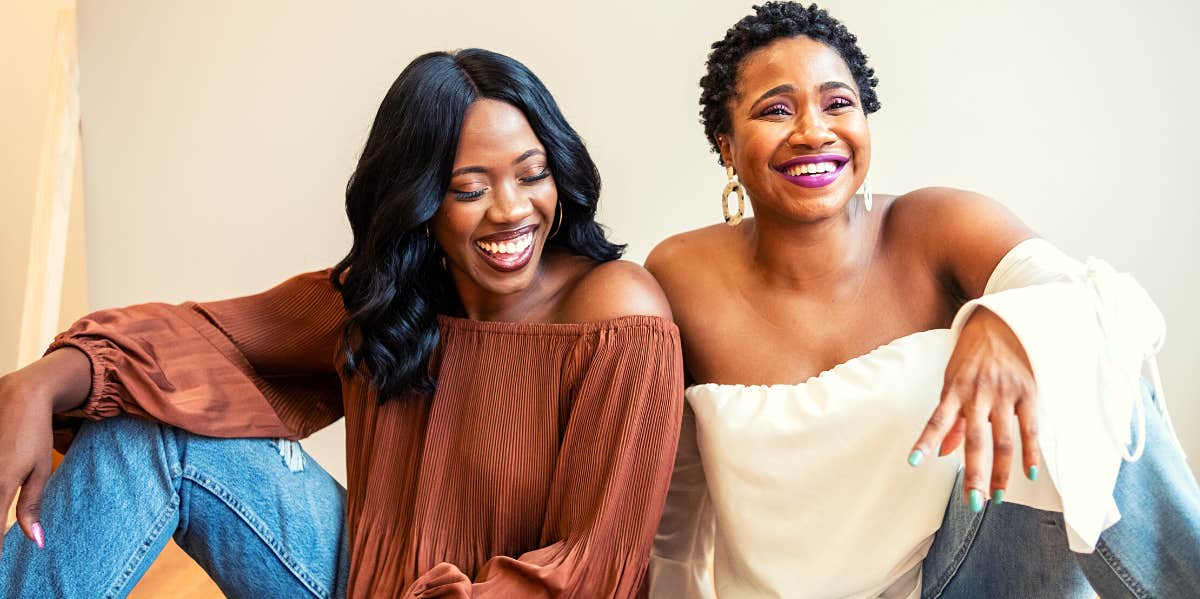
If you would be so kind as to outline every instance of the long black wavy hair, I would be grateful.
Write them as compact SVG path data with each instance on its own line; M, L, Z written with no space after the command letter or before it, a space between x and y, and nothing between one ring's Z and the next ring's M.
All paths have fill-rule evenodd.
M601 262L619 258L625 247L608 241L601 226L594 219L601 187L600 175L580 137L566 121L548 89L526 66L509 57L482 49L466 49L455 52L433 52L418 57L405 68L383 98L362 153L346 189L346 212L354 235L350 251L333 269L330 282L341 293L348 316L344 328L344 369L347 374L365 376L378 393L381 402L411 393L430 395L437 387L428 363L439 341L437 314L456 314L462 307L449 275L441 265L442 254L428 227L446 194L464 118L470 105L481 98L501 101L520 109L543 146L557 189L562 215L560 229L546 244Z
M738 73L741 63L748 55L780 38L803 36L822 42L835 50L847 65L859 89L862 108L865 114L871 114L882 108L876 90L878 82L873 68L868 65L867 57L858 45L856 36L839 21L815 4L806 5L791 1L771 1L753 7L754 13L743 18L728 29L723 39L713 43L706 64L706 73L701 79L701 119L712 150L719 155L718 135L730 133L731 125L728 103L735 97Z

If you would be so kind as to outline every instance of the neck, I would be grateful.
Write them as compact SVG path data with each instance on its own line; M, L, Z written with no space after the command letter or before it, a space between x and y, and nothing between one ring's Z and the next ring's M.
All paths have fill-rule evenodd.
M799 292L852 292L852 288L860 284L870 265L875 250L874 231L870 220L852 208L835 216L817 221L801 223L775 218L754 218L749 232L753 264L758 275L768 286Z
M466 317L473 320L509 322L527 322L540 321L549 302L545 301L547 295L544 259L539 265L532 282L528 287L509 293L497 293L484 290L476 284L465 274L454 270L453 279L462 307Z

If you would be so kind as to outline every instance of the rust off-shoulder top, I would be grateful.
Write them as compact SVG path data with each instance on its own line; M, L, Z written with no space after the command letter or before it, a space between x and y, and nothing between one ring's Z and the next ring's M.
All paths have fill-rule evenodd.
M350 570L349 597L410 596L423 575L440 562L452 563L473 580L472 597L636 597L669 484L682 410L683 380L678 331L673 323L657 317L633 316L582 324L499 323L440 317L441 342L431 365L440 384L434 397L406 397L380 404L374 391L359 378L339 376L340 332L345 310L325 271L301 275L259 295L207 303L149 304L92 313L57 337L50 350L72 345L86 353L94 366L91 393L81 412L93 420L122 413L150 418L208 436L302 438L342 417L346 417Z

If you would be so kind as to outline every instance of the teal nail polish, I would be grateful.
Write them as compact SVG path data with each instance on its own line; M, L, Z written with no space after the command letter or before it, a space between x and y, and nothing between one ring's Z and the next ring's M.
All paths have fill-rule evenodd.
M972 511L977 513L982 511L984 504L984 495L979 489L971 489L968 495L969 499L969 506Z
M1035 464L1028 467L1027 476L1030 481L1036 481L1038 473L1038 468Z
M909 465L913 467L918 467L922 463L924 455L920 449L912 451L907 460Z
M1003 498L1005 493L1005 489L994 489L992 495L992 502L995 506L1003 503Z

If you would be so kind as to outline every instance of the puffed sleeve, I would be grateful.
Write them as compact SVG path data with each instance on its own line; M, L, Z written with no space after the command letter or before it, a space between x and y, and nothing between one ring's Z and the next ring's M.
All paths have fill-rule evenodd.
M711 570L714 549L715 515L709 495L696 435L695 415L689 405L685 404L683 413L677 454L663 515L656 536L648 569L649 596L653 599L711 599L715 594Z
M261 294L219 301L173 305L154 303L98 311L79 320L54 340L47 352L74 346L88 356L92 366L91 390L83 407L55 420L69 431L70 416L98 419L124 413L159 421L203 435L219 437L265 437L302 438L342 416L341 389L335 364L344 312L341 298L329 281L329 270L296 276ZM61 451L69 442L70 434L64 434L56 444Z
M1019 243L1003 258L990 277L984 295L962 306L951 328L960 331L977 307L985 307L1003 319L1020 341L1030 361L1037 386L1038 439L1049 480L1033 485L1023 482L1016 459L1007 501L1063 512L1071 550L1091 553L1101 532L1120 518L1112 493L1121 463L1138 459L1145 435L1131 438L1131 421L1139 431L1144 427L1139 378L1144 374L1157 386L1158 406L1170 428L1155 357L1163 343L1166 327L1163 316L1144 289L1129 275L1119 273L1106 263L1093 257L1080 263L1040 238Z
M637 317L629 324L601 331L584 342L577 354L584 368L572 395L571 412L563 433L542 527L541 547L514 558L503 556L493 557L481 568L470 587L471 598L628 598L638 596L668 488L679 434L683 397L683 370L678 330L671 322L656 317ZM427 587L430 581L423 576L413 583L408 592Z

